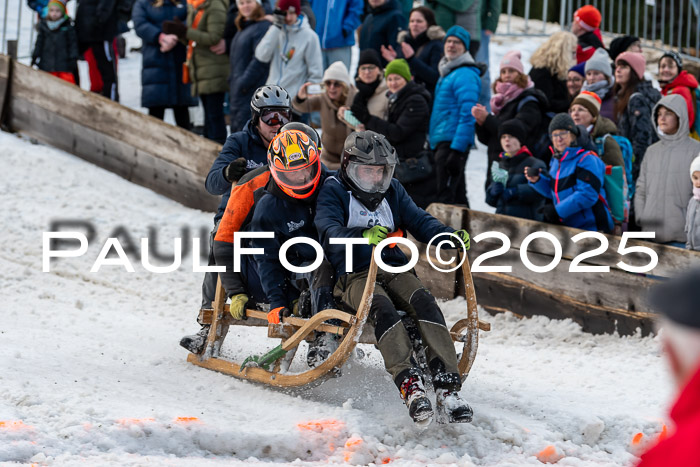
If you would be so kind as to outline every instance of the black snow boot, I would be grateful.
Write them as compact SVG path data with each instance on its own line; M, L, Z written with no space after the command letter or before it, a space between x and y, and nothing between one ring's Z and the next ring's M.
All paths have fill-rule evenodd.
M321 364L336 351L339 345L339 340L337 336L333 334L322 332L317 332L313 342L309 344L309 347L307 355L307 363L309 367L314 368Z
M399 387L401 395L405 403L409 410L409 414L415 423L420 426L426 426L431 423L433 415L433 409L430 401L427 396L423 382L420 376L410 375L405 378Z
M473 413L472 409L460 396L458 392L448 389L436 389L436 398L437 412L436 421L439 423L468 423L472 421Z
M194 354L201 354L203 351L205 346L208 333L211 325L207 324L206 325L202 325L201 329L196 334L184 336L179 343L182 347Z

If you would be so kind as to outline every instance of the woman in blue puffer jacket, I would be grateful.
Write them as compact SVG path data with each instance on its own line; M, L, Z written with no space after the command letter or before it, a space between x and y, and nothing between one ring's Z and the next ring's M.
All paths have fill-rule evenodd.
M568 114L562 113L554 117L549 126L549 133L555 150L550 163L549 175L542 171L537 175L525 168L525 175L533 188L544 197L552 201L552 204L545 205L542 212L544 221L547 222L585 230L611 232L613 227L613 221L607 206L607 201L603 187L605 170L605 165L595 153L580 146L577 142L581 132Z
M187 15L187 3L176 0L137 0L133 7L132 16L135 31L142 40L142 71L141 75L142 85L141 105L149 109L149 115L162 119L166 108L172 108L177 125L188 130L190 126L189 107L198 105L198 101L191 96L190 85L182 83L182 70L186 57L186 47L173 36L166 37L161 28L163 21L177 18L184 21Z

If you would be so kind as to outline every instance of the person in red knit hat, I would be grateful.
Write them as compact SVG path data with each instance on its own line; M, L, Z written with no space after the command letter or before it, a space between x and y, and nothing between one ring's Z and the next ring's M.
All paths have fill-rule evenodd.
M596 49L604 47L600 30L600 26L602 18L600 11L592 5L585 5L575 11L571 29L572 33L576 35L578 39L578 44L576 52L576 58L578 64L587 61L594 53Z

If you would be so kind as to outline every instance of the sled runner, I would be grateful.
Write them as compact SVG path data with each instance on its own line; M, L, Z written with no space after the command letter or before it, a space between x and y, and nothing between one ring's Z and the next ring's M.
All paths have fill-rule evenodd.
M372 259L360 307L355 315L338 310L324 310L307 319L295 317L286 317L281 324L268 324L265 311L246 309L247 320L234 320L228 311L225 292L219 281L213 310L203 310L199 322L211 325L204 350L200 355L189 354L187 361L196 365L243 379L278 387L298 387L320 382L334 375L334 370L340 369L352 353L357 343L375 343L374 330L366 323L371 305L377 270L377 264ZM221 357L219 352L230 325L263 326L268 327L268 337L282 339L281 345L262 357L249 358L240 364ZM468 260L466 257L462 267L467 305L467 317L455 323L451 330L453 341L464 343L459 362L459 369L463 382L468 375L476 355L479 329L487 331L491 328L488 323L478 322L477 304ZM320 365L300 373L286 372L301 341L313 339L314 331L336 334L342 339L337 349ZM342 321L340 325L327 324L328 319Z

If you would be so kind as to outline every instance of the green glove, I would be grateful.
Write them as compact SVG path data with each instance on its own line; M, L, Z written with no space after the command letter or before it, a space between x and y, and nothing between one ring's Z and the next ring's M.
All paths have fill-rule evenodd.
M363 231L362 236L368 240L369 245L374 245L375 247L378 243L387 238L388 230L387 228L380 225L376 225L371 228Z
M508 170L500 168L499 161L494 161L491 166L491 173L493 182L498 183L502 183L505 187L507 182L508 176Z
M464 245L466 250L470 250L470 237L469 233L465 230L461 229L454 232L453 233L458 236L461 241L462 241ZM458 248L461 248L461 245L457 245Z
M233 318L238 320L245 319L245 307L248 301L249 301L249 297L245 294L236 294L231 299L230 308L230 312Z

